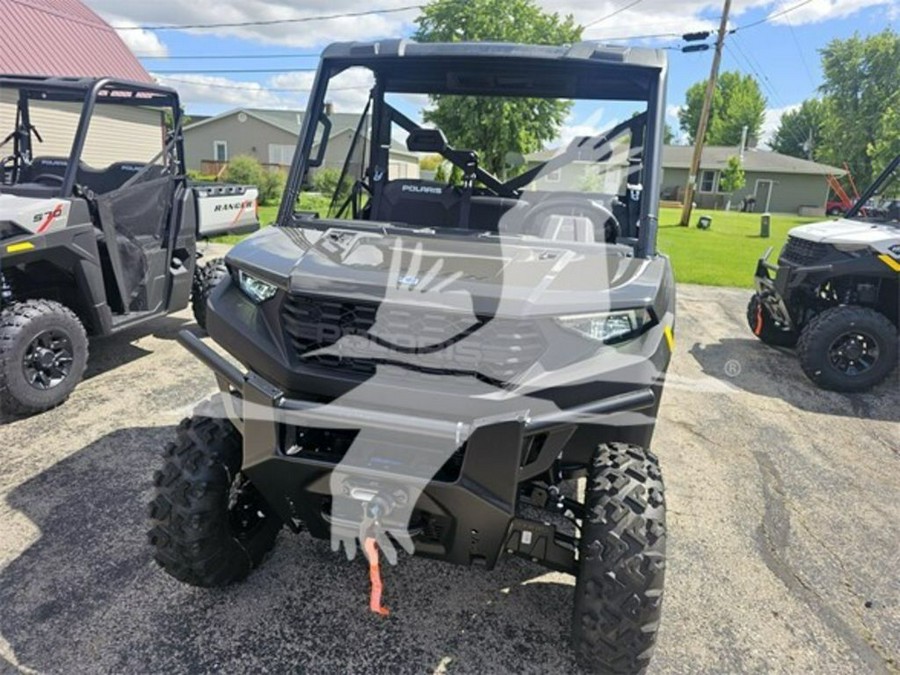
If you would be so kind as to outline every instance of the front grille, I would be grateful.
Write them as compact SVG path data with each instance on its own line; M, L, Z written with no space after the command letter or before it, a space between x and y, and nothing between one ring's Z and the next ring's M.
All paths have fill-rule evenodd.
M303 295L291 295L285 300L282 310L283 321L289 345L303 362L363 374L373 374L378 363L395 363L414 370L450 374L469 374L493 383L508 382L539 360L547 348L541 332L532 321L508 319L482 320L473 327L469 318L462 315L421 308L387 307L380 308L378 303L323 298ZM311 354L316 351L334 345L341 337L353 335L368 336L378 317L378 335L392 335L391 344L381 343L398 355L396 359L381 355L377 358L363 358L334 354ZM416 345L431 345L442 339L447 341L436 347L422 348Z
M827 255L828 249L828 245L823 243L815 242L800 238L794 237L789 237L787 242L781 253L779 260L787 263L799 265L805 265L820 260Z

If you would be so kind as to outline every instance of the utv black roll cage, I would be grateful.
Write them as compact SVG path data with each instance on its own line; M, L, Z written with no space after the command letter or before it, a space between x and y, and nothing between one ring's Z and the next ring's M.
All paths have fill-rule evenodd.
M311 157L318 125L325 116L325 96L330 79L351 67L363 67L372 71L375 81L371 94L371 119L370 170L378 171L389 165L390 129L392 122L411 133L421 127L385 102L385 94L444 94L522 97L537 96L555 98L646 102L648 113L624 122L600 137L587 139L596 149L615 134L629 128L643 143L641 167L629 166L629 183L638 176L642 185L635 254L642 258L654 255L657 234L660 178L658 151L662 144L666 74L665 54L657 50L616 47L587 42L561 47L496 43L414 43L397 39L370 43L337 43L324 50L301 128L299 141L278 216L280 226L294 223L296 205L304 178L320 157ZM470 166L474 178L499 196L511 196L540 173L571 160L568 151L504 184L478 166ZM437 152L465 172L468 160L447 144Z
M129 106L152 106L169 110L172 116L172 129L176 130L167 141L174 151L175 176L184 175L184 161L183 138L180 132L182 124L182 113L177 92L169 87L112 78L77 78L0 74L0 88L14 88L18 90L15 128L0 144L13 140L13 154L6 159L12 159L11 182L15 183L22 171L33 159L32 133L40 140L39 132L32 124L30 118L30 101L82 103L82 107L69 155L70 160L74 160L81 156L95 108L99 105L110 104ZM73 192L79 162L69 161L63 174L60 194L65 197Z

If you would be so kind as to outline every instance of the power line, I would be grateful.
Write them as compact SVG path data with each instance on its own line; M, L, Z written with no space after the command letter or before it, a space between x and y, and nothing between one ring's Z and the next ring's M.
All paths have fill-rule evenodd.
M745 25L738 26L730 32L734 33L740 30L745 30L768 22L774 19L785 15L813 2L813 0L802 0L802 1L794 5L788 7L778 12L769 15L761 19Z
M760 83L771 95L779 106L783 109L787 107L784 102L777 93L768 77L761 70L761 65L757 63L759 70L754 64L750 57L741 48L736 38L730 44L725 43L727 48L737 64L737 54L740 54L746 63L749 69ZM789 131L793 141L802 148L809 138L801 138L792 127ZM807 131L811 134L813 130L811 128Z
M188 84L197 86L244 91L263 92L280 92L309 93L312 88L293 88L271 87L262 85L254 86L241 86L238 84L228 84L216 82L209 82L183 78L175 78L164 75L160 78L169 82L176 82L182 84ZM372 87L368 85L363 85L359 86L353 86L329 88L328 92L359 90L366 90ZM151 75L162 75L157 72L151 72Z
M294 53L272 54L224 54L202 55L168 55L135 54L137 58L152 60L226 60L249 59L275 59L298 58L319 58L321 55L320 51L315 53Z
M785 22L788 26L794 43L797 49L799 57L809 79L810 83L814 87L816 87L816 83L810 67L806 59L792 23L789 18L785 18Z
M264 26L304 23L345 18L350 18L383 14L399 13L423 8L425 5L409 5L401 7L388 9L378 9L339 13L294 18L252 21L199 24L147 25L129 26L112 26L117 30L121 31L130 30L146 30L150 31L177 30L196 30L235 27Z
M627 10L643 1L644 0L633 0L628 4L623 6L604 16L582 26L583 30L609 19Z
M281 73L306 72L315 72L317 68L277 68L245 69L241 68L229 69L186 69L164 70L155 70L156 73L165 75L168 74L226 74Z

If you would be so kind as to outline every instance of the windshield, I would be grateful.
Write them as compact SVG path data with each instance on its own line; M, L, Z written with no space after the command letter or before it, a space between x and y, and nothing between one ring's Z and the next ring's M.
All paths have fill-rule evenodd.
M850 213L850 219L890 224L895 226L900 225L900 160L899 156L883 175L876 180L873 193L865 202L857 205Z
M401 227L437 229L447 228L470 234L498 233L599 243L634 240L637 236L645 180L644 163L648 118L647 102L575 98L449 94L430 95L376 91L374 75L364 67L353 67L330 79L324 95L324 110L330 124L327 136L318 122L298 203L297 217L373 221Z
M84 106L83 90L43 89L33 86L25 91L4 85L0 93L0 153L3 159L2 184L8 186L24 184L59 188L68 170ZM127 179L126 174L134 173L133 168L149 164L162 165L168 160L164 151L172 121L171 111L160 105L142 105L143 101L154 103L149 96L137 93L142 102L136 103L119 91L110 89L100 92L85 131L81 151L75 163L75 184L89 188L98 193L109 191Z

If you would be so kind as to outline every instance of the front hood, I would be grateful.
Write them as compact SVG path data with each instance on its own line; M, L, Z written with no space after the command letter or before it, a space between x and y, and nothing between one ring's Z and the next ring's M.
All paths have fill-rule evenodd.
M57 198L43 198L25 197L7 194L0 194L0 221L6 221L12 223L26 232L34 234L43 234L65 228L69 219L71 204L69 200Z
M900 242L900 231L897 227L886 224L871 223L842 218L840 219L800 226L790 230L789 236L816 242L839 246L846 245L851 246L855 245L859 247L870 246L879 250L885 249L889 246Z
M626 247L559 243L517 237L443 237L432 234L402 233L343 228L325 230L273 227L247 239L230 251L227 261L294 293L314 293L346 298L381 301L388 287L408 291L410 302L440 306L460 292L470 295L476 313L503 314L520 316L641 307L652 304L664 279L665 265L662 260L651 261L631 258Z

